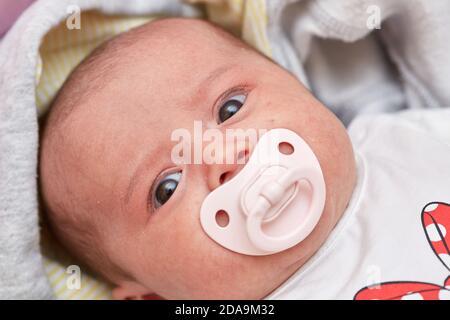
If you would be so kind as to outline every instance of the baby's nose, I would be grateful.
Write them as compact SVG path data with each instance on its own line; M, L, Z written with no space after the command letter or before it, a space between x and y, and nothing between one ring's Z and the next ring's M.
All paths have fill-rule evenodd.
M240 170L244 167L248 160L249 154L249 150L245 148L244 149L237 151L235 156L233 157L233 161L230 161L231 157L226 157L226 159L220 163L213 163L208 166L208 175L207 180L208 186L211 191L215 189L224 183L228 181L238 174Z

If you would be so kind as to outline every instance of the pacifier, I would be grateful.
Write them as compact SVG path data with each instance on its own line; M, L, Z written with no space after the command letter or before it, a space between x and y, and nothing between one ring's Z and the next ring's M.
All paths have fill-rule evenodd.
M268 131L259 139L247 163L239 173L223 184L212 191L203 201L200 214L201 225L208 236L222 246L232 251L247 255L267 255L283 251L296 245L306 238L312 231L318 222L324 209L326 193L325 182L319 162L312 150L302 138L291 130L281 128ZM227 225L219 224L217 218L219 214L228 216ZM288 146L289 153L284 151L282 145Z

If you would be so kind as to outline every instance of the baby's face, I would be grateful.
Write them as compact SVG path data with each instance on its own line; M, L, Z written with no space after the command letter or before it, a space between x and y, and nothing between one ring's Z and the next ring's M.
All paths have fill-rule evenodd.
M65 161L67 176L70 180L71 191L80 205L92 209L102 232L98 236L103 250L130 278L117 280L116 295L122 297L154 292L166 298L262 298L282 283L318 249L339 218L350 197L355 176L352 150L345 130L337 119L322 105L291 75L267 59L248 49L220 36L209 26L201 21L161 21L160 34L147 37L125 49L119 60L112 80L102 86L81 106L77 106L66 122L66 139L71 139L70 160ZM199 120L205 129L216 128L223 132L227 129L257 129L287 128L296 132L311 146L321 164L327 187L327 198L325 211L317 227L302 243L281 253L265 256L245 256L225 249L208 237L200 226L200 207L205 197L237 172L241 166L235 164L177 164L172 161L172 150L179 141L171 140L171 134L182 127L194 135L194 124Z

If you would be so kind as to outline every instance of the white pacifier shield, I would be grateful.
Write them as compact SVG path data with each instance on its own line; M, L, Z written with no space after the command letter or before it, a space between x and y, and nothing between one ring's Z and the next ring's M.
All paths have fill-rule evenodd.
M202 204L200 216L201 224L205 232L215 241L229 250L248 255L267 255L285 250L299 243L310 234L319 220L325 204L325 183L320 165L312 150L303 139L294 132L287 129L273 129L264 134L259 140L248 162L240 172L230 180L214 190L206 197ZM222 227L217 223L216 214L223 211L228 215L228 224ZM292 146L293 152L289 154L282 153L279 147L281 143L287 143Z

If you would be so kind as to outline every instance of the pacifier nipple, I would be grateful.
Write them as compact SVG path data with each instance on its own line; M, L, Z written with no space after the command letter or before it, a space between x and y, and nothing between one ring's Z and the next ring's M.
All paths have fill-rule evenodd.
M242 170L228 181L211 192L203 202L200 215L201 224L205 232L215 241L229 250L248 255L267 255L285 250L299 243L310 234L319 220L325 204L325 183L319 162L311 149L302 138L292 131L285 129L273 129L264 134L259 140L249 160ZM226 215L227 224L223 224L223 219L217 219Z

